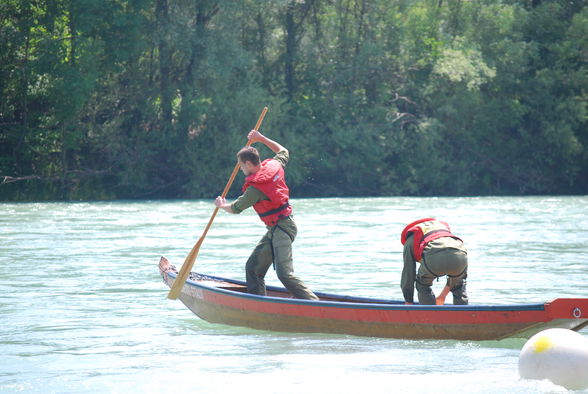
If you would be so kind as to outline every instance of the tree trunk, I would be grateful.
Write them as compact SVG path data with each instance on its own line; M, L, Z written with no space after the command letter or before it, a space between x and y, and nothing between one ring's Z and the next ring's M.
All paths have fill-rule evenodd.
M160 129L165 132L172 125L172 111L173 89L171 81L171 50L168 42L169 38L168 30L169 28L169 19L168 4L167 0L157 0L156 7L156 22L158 37L159 82L161 118L160 121Z
M297 28L294 19L294 4L290 3L287 8L285 20L286 41L285 62L284 68L285 76L284 74L285 81L287 102L291 102L294 98L296 86L295 79L295 65L297 48L296 47L296 32Z

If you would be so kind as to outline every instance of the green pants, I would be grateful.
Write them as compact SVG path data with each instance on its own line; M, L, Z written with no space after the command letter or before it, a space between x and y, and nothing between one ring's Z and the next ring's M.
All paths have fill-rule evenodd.
M267 232L262 238L257 245L250 256L246 264L246 270L247 292L260 295L266 295L265 276L273 262L278 278L289 292L296 298L314 300L318 300L318 298L294 273L293 266L292 245L297 233L297 227L292 217L281 219L274 227L269 227Z
M447 275L447 285L450 289L453 295L453 304L460 305L468 304L468 297L466 292L467 264L468 266L467 253L463 250L452 248L443 248L439 249L433 248L427 249L423 253L423 257L416 276L416 282L415 286L418 294L419 303L424 304L435 304L435 296L431 288L433 281L437 278L441 276Z

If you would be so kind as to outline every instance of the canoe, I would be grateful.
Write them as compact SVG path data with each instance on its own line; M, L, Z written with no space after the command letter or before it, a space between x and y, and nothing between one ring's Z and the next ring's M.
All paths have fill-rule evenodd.
M577 331L588 325L588 298L559 298L545 303L502 305L405 305L403 301L397 301L318 293L319 301L295 299L283 288L267 286L267 297L247 293L245 282L192 272L182 289L179 299L197 316L209 322L248 327L256 329L283 332L306 332L407 339L498 340L511 337L529 338L537 332L550 328L565 328ZM171 288L178 272L165 257L161 257L159 268L164 282Z

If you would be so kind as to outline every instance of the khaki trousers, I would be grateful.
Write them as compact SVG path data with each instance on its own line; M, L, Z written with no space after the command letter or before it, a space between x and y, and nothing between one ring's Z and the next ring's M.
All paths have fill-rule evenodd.
M289 292L296 298L314 300L318 300L318 298L294 273L293 266L292 245L297 233L297 227L292 217L281 219L275 226L268 228L267 232L258 243L246 263L246 270L247 292L260 295L266 295L266 287L264 278L268 270L273 262L278 278Z
M423 258L418 270L416 277L416 289L418 293L419 304L435 305L435 296L431 288L433 281L437 278L441 276L447 275L447 285L450 289L453 295L453 304L460 305L468 304L468 297L466 291L467 265L468 265L467 254L465 251L452 248L445 248L441 249L426 249L423 253Z

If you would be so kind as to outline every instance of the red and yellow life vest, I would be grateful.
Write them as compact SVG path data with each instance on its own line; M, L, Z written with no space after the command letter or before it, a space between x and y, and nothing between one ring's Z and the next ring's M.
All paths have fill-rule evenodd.
M401 233L401 243L404 245L409 235L413 234L413 248L415 259L419 262L422 257L422 253L427 244L431 241L443 237L451 237L460 240L460 238L451 233L448 223L432 218L427 218L423 219L420 219L407 225Z
M249 186L253 186L266 195L268 199L261 200L254 204L253 207L260 217L261 220L268 226L274 226L279 219L289 216L292 212L292 208L289 204L289 189L285 181L283 168L280 162L274 159L267 159L262 162L260 170L246 177L243 187L244 192Z

